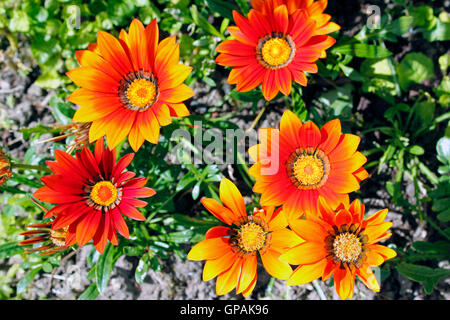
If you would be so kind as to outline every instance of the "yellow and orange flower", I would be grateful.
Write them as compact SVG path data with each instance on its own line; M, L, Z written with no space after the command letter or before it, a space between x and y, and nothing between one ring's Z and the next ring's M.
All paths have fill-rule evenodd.
M304 72L316 73L318 70L315 61L324 56L324 52L335 43L335 38L322 34L316 34L317 23L303 10L298 10L289 15L286 5L281 5L267 10L263 13L257 10L251 9L247 17L243 17L237 11L233 11L234 20L237 26L228 27L228 30L235 39L222 42L217 48L219 54L215 60L221 66L233 67L228 78L229 84L236 84L236 90L242 92L250 91L262 83L262 92L266 100L271 101L280 91L287 96L291 92L292 80L306 87L308 81Z
M90 142L94 141L106 135L109 148L115 148L126 136L134 152L138 150L145 140L157 145L161 126L166 126L172 122L171 116L182 117L190 115L183 101L190 98L194 95L193 90L183 83L193 68L179 63L179 46L176 42L175 36L168 37L159 42L159 29L155 18L145 29L140 20L134 19L130 26L129 33L122 29L118 39L106 32L101 31L97 32L97 43L91 44L87 50L76 51L76 56L81 66L67 72L68 77L82 88L78 89L69 96L68 100L81 106L75 113L73 121L78 122L92 122L89 133Z
M8 178L9 179L12 175L11 170L11 163L8 157L0 150L0 186L4 184Z
M259 210L255 208L252 215L247 215L244 199L235 185L225 177L220 184L220 199L223 205L211 198L203 198L201 202L210 213L230 227L222 226L213 227L207 231L205 238L193 247L188 254L188 260L206 260L203 271L203 280L208 281L217 276L216 292L219 296L225 294L236 288L236 294L242 293L244 297L249 296L255 287L257 279L257 251L261 257L262 263L269 274L280 279L288 279L292 272L292 267L288 263L279 261L279 256L289 248L298 244L302 241L296 234L287 228L287 221L284 215L273 207L264 207Z
M283 210L287 215L289 220L301 217L305 213L315 213L317 208L317 200L320 195L324 197L334 210L340 203L349 204L349 193L359 189L359 182L367 178L369 173L361 167L367 160L363 154L356 150L361 140L358 136L350 134L342 134L340 120L336 119L325 124L321 130L311 121L304 123L293 113L287 109L282 115L280 129L264 128L259 130L259 138L262 143L249 148L249 155L256 163L249 169L249 173L257 180L252 191L261 193L261 206L274 206L283 205Z
M55 150L55 161L46 161L47 165L54 174L45 176L41 178L44 185L34 193L35 197L44 202L58 204L47 212L44 219L56 215L56 217L52 224L52 231L68 227L64 245L69 246L77 243L81 246L93 239L94 245L101 254L104 250L108 240L115 245L119 244L116 231L126 238L129 238L129 230L122 214L134 220L144 221L145 217L135 208L147 206L146 202L138 199L152 196L156 193L153 189L144 187L147 182L147 178L134 178L135 173L128 171L124 171L134 157L133 153L127 154L116 162L116 149L110 150L104 147L103 137L96 142L94 155L87 147L80 152L76 152L76 158L61 150Z
M286 285L301 285L312 281L321 277L324 282L333 275L335 288L341 299L352 298L355 278L356 275L369 289L379 292L380 288L378 281L371 268L382 264L387 260L396 257L396 251L377 243L392 236L388 231L393 223L384 221L388 212L387 208L381 210L364 219L365 207L359 200L355 200L348 206L340 205L336 213L321 196L318 200L318 216L297 220L291 224L292 230L305 241L297 246L288 250L280 259L293 265L298 265L288 280Z
M285 4L290 15L294 13L297 10L304 10L310 18L316 21L316 27L313 35L325 35L340 30L340 25L330 21L331 17L330 15L323 13L327 7L328 3L328 0L317 0L319 1L311 0L251 0L252 7L257 10L263 13L270 11L279 6Z

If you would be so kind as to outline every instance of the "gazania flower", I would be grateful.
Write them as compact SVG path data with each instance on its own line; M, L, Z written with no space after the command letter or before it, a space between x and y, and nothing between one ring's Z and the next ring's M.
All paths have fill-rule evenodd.
M359 182L368 177L368 173L361 167L367 160L365 156L357 150L360 140L358 136L350 134L342 134L340 121L336 119L325 124L321 130L311 121L302 124L301 120L293 113L287 110L282 115L280 129L266 128L259 130L259 138L262 143L249 148L249 155L256 163L250 168L249 173L257 180L252 191L261 193L261 205L268 206L274 206L283 205L283 211L288 215L288 219L299 218L305 213L315 213L318 196L322 195L334 210L341 202L348 205L349 201L348 193L359 189Z
M9 159L0 149L0 186L4 184L6 180L10 178L12 176L11 169L11 164Z
M119 244L116 231L125 237L129 238L129 230L122 216L124 215L135 220L145 220L145 218L135 207L145 207L147 203L135 198L149 197L155 194L154 189L143 187L147 183L147 178L134 178L135 173L124 170L132 160L135 154L127 154L116 162L116 151L104 148L103 139L99 139L95 146L95 155L86 147L80 152L76 152L76 159L62 150L55 150L55 161L47 161L47 165L54 174L45 176L41 179L45 186L37 190L33 195L40 201L58 204L48 211L44 218L57 215L52 225L52 231L68 227L65 244L69 246L77 243L82 246L92 239L97 250L102 254L108 240L115 245Z
M233 67L228 78L228 83L237 85L236 89L241 92L250 91L262 83L262 91L266 100L271 101L280 91L286 95L290 95L293 80L306 87L307 83L305 72L315 73L318 71L315 61L321 57L323 52L335 43L335 39L326 35L314 35L316 28L316 21L308 17L307 13L299 9L289 16L286 5L280 5L264 13L251 9L247 17L243 17L237 11L233 11L234 22L238 25L227 28L235 39L222 42L217 48L219 54L215 60L219 65Z
M263 13L273 11L273 9L281 5L286 5L289 16L299 9L305 11L310 18L316 22L316 26L313 35L325 35L340 30L340 25L330 21L331 17L330 15L323 13L328 5L328 0L317 0L319 1L311 0L251 0L252 7L257 10Z
M38 251L41 251L40 255L48 255L63 251L67 249L65 244L65 240L67 232L67 227L61 229L51 230L52 221L42 223L26 225L27 228L32 228L35 230L31 230L20 233L20 235L31 236L29 238L19 242L18 244L21 246L27 246L38 243L42 243L42 245L38 247L32 248L25 248L25 253L30 253ZM34 203L41 208L41 210L47 213L47 210L38 203L35 199L31 198Z
M279 259L298 266L287 281L287 285L299 285L307 283L321 277L324 282L333 275L335 288L341 299L352 298L355 275L369 288L377 292L381 289L371 267L382 265L386 261L396 256L396 251L377 243L390 237L392 233L386 233L393 223L384 221L388 212L387 208L381 210L364 219L365 206L358 200L353 201L350 206L341 205L335 213L321 196L318 201L318 215L311 218L297 220L291 224L291 229L306 241L289 250Z
M206 260L203 271L203 280L207 281L217 277L216 292L219 296L225 294L236 288L236 294L242 293L244 297L249 296L255 287L257 279L257 251L261 257L262 263L269 274L280 279L288 279L293 269L287 263L279 261L279 256L288 248L299 244L301 240L290 230L286 228L287 222L284 215L272 207L264 207L259 210L255 208L252 215L247 215L243 197L232 182L225 178L220 183L220 199L223 205L213 199L207 198L202 199L202 203L208 211L228 226L219 226L209 229L205 236L205 240L201 241L192 248L188 255L189 260Z
M38 247L34 248L25 248L25 253L30 253L38 251L42 251L39 255L48 255L63 251L67 249L65 242L68 227L66 227L61 229L51 230L52 221L43 223L27 225L26 227L36 229L20 233L20 235L29 236L33 236L29 238L18 243L21 246L26 246L31 245L37 243L42 243L42 245Z
M126 136L131 146L136 152L145 140L157 145L161 126L165 126L171 123L171 116L183 117L190 114L183 101L193 96L193 91L183 83L191 71L191 67L179 64L179 46L175 40L175 36L169 37L159 42L159 29L155 18L145 29L139 20L133 19L128 33L122 29L118 39L106 32L99 31L97 35L97 43L91 44L87 50L76 51L76 56L81 66L70 71L66 74L78 85L82 87L69 96L68 100L81 106L75 113L73 120L77 122L92 122L89 133L90 140L94 141L106 135L109 148L115 148Z

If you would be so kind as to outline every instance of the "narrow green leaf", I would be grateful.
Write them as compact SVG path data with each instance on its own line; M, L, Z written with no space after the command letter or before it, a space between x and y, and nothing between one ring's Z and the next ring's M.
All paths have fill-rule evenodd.
M108 243L102 255L100 255L99 259L96 266L96 280L97 288L100 294L102 294L108 283L111 272L113 268L115 262L113 258L115 251L115 247L110 243Z
M385 58L392 55L392 52L387 49L380 46L365 44L359 43L354 44L346 44L335 47L332 51L334 53L345 54L350 55L361 58L379 58L377 59Z
M99 292L97 288L97 284L94 282L89 285L89 286L78 298L77 300L95 300L98 296Z

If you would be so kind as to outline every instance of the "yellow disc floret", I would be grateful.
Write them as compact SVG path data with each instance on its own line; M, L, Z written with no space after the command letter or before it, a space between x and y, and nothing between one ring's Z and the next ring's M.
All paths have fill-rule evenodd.
M312 186L318 184L323 178L325 173L323 161L319 158L313 155L299 155L293 166L293 173L295 177L300 183L301 185L308 186Z
M273 68L282 67L288 64L291 60L293 56L293 48L288 38L274 37L264 41L261 48L261 53L260 53L262 61L269 67Z
M237 235L238 245L242 250L248 252L252 252L260 249L264 247L266 240L266 233L262 226L261 226L256 223L252 222L248 222L248 223L241 225L239 230L237 231Z
M118 195L118 191L116 187L109 181L100 181L95 184L92 188L90 193L90 197L94 203L105 207L109 206L117 200Z
M138 107L139 108L144 109L151 105L155 102L157 93L157 89L155 84L151 81L143 78L138 78L129 84L126 94L128 102L134 107Z
M342 262L357 262L362 251L362 245L358 237L354 234L349 232L345 232L337 235L333 242L333 252L336 257Z

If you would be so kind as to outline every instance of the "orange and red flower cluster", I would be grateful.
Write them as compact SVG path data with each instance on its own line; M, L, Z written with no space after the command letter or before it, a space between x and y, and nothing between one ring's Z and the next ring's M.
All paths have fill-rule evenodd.
M342 299L351 298L356 275L372 290L379 291L379 285L371 269L396 255L394 251L377 243L390 236L391 223L384 221L388 210L380 210L364 220L365 207L357 200L350 203L349 194L359 189L361 181L370 176L362 166L368 161L358 149L360 138L351 134L343 134L339 119L328 122L320 129L311 121L304 123L292 112L287 111L281 116L280 128L263 128L258 132L261 143L248 149L250 156L255 162L248 172L257 180L252 191L261 194L260 206L248 214L244 199L235 185L225 177L220 184L220 202L207 198L201 200L204 207L225 225L210 228L203 239L190 250L188 258L192 260L206 260L203 271L203 281L217 277L216 292L220 296L234 289L245 297L251 294L257 282L258 255L267 272L274 277L286 280L288 285L300 285L320 278L324 281L333 275L336 290ZM155 19L146 28L139 20L133 19L128 32L122 30L118 38L100 30L96 41L85 50L76 51L76 57L81 66L67 72L68 77L80 87L67 98L79 106L73 118L74 123L63 128L67 135L76 135L76 141L68 147L69 153L55 150L55 161L46 161L53 174L42 177L43 186L33 194L38 200L56 205L44 215L52 221L27 226L34 229L21 233L32 238L21 241L21 245L44 243L39 247L30 248L27 252L47 250L44 254L59 252L75 244L82 246L91 240L101 254L108 242L118 245L117 232L125 238L129 238L129 230L124 217L142 221L145 217L137 208L146 206L146 202L138 199L152 196L156 192L146 186L147 178L135 178L135 173L125 170L135 155L130 153L117 160L115 147L127 138L132 149L137 152L145 140L157 145L161 126L170 125L172 118L190 115L184 102L195 94L184 82L193 68L179 63L179 47L174 36L159 41L159 29ZM218 45L216 63L232 68L227 81L243 93L261 85L264 98L270 101L280 92L290 95L293 81L306 86L306 73L317 73L317 62L336 41L329 34L340 29L325 12L327 0L252 0L252 8L246 17L233 10L236 26L227 28L233 38ZM0 184L9 176L9 164L0 153ZM93 152L88 148L93 141L97 141ZM68 154L77 149L74 157Z
M226 225L212 228L206 233L205 238L191 249L187 258L194 260L206 260L203 275L205 282L217 276L216 293L222 295L233 289L247 297L255 287L257 254L268 273L277 278L287 280L287 285L305 284L321 277L324 281L333 275L336 291L342 299L352 298L355 275L372 290L379 291L379 284L371 269L396 256L395 251L377 243L392 235L386 232L392 224L384 221L388 209L379 211L364 220L365 207L357 200L350 203L348 194L360 188L359 182L370 176L362 166L368 161L363 154L357 150L360 140L358 136L342 133L340 121L336 119L327 123L320 129L311 121L304 123L292 112L284 111L279 129L265 128L258 130L261 143L249 148L249 155L256 162L248 171L256 180L253 191L261 194L261 209L255 209L251 215L247 215L244 200L235 186L228 179L223 179L220 186L220 203L212 199L202 199L204 207ZM289 95L293 81L306 85L305 72L317 72L316 59L327 57L325 51L336 41L326 34L339 30L339 26L329 21L331 17L323 13L328 1L298 0L252 0L253 7L246 18L234 11L233 15L237 26L227 28L235 39L222 42L216 50L220 53L216 60L219 65L233 67L229 75L228 82L236 85L237 91L247 92L262 84L262 91L266 100L272 100L279 92ZM293 272L290 265L298 266Z

